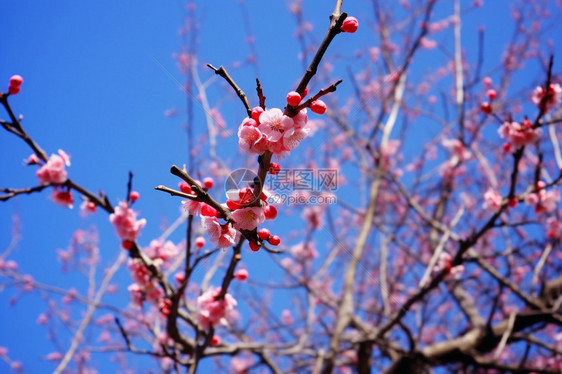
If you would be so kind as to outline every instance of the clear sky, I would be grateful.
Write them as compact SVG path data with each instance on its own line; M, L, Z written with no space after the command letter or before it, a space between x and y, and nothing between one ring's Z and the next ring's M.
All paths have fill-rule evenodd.
M139 241L144 245L161 233L162 225L178 217L179 200L153 190L158 183L175 187L177 180L168 173L170 165L187 163L187 143L184 128L186 95L177 85L185 83L172 55L181 49L182 39L178 31L184 23L187 12L185 1L59 1L3 0L0 4L2 35L0 39L0 89L5 90L10 76L17 73L24 77L22 92L10 99L13 110L24 115L23 125L31 136L50 154L62 149L71 155L70 178L93 191L104 190L114 204L125 197L128 170L134 172L134 187L142 195L136 207L149 222ZM285 1L245 1L257 53L257 64L236 69L237 63L243 63L250 52L244 15L237 0L196 1L199 73L202 80L212 78L212 72L203 67L206 62L227 67L237 82L248 94L252 105L256 105L254 81L257 75L263 84L270 106L283 107L286 93L293 89L303 72L299 45L294 37L296 24ZM109 265L119 253L119 242L104 212L82 220L76 208L72 211L53 205L48 199L48 193L20 197L0 204L0 254L10 245L15 216L19 221L21 238L10 258L17 261L22 273L33 275L37 281L67 289L74 287L84 290L84 276L77 274L61 274L55 251L68 247L73 231L98 226L103 266ZM47 331L34 322L45 309L45 303L38 294L26 295L12 289L0 289L0 346L7 346L13 359L23 361L27 373L44 373L55 367L44 359L49 352L67 349L68 341L63 339L54 345L46 339ZM471 13L463 26L467 53L475 53L477 28L487 23L486 56L485 66L496 65L509 34L509 8L512 0L487 0L487 12ZM347 65L357 72L366 62L355 53L377 45L377 39L371 30L374 15L369 1L346 0L343 9L360 20L360 30L352 37L338 38L329 51L344 56L335 66L345 80ZM32 152L22 141L5 132L0 132L0 187L18 188L36 185L35 168L23 166L22 161ZM209 91L210 106L219 105L228 129L235 131L245 114L239 102L217 80ZM314 40L320 41L325 32L334 1L305 1L305 17L312 23ZM122 292L106 299L118 305L126 304L128 296L125 289L130 282L129 274L122 270L118 275ZM222 141L218 154L230 159L236 153L236 136ZM204 110L196 102L194 109L196 132L204 132ZM102 355L96 355L101 372L110 372L112 367ZM426 63L443 61L439 51L427 56ZM451 8L443 5L436 18L450 16ZM451 43L449 34L436 36L438 42ZM180 113L171 119L163 114L173 108ZM257 275L264 270L249 263L250 271ZM6 372L8 366L0 360L0 372ZM217 186L216 196L222 199L222 189ZM342 93L350 92L350 86L342 86ZM555 40L555 47L559 49L560 40Z

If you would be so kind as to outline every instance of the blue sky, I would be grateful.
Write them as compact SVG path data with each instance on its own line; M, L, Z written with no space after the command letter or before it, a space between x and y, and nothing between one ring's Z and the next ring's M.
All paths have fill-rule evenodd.
M23 127L50 154L62 148L72 156L69 172L72 179L93 191L104 190L114 204L125 196L128 170L134 171L134 188L142 195L136 207L149 222L140 240L143 245L161 233L162 222L172 222L178 215L179 201L152 189L159 184L176 185L177 179L168 173L170 165L186 163L187 147L183 115L171 118L164 116L166 110L175 108L180 112L185 109L185 94L176 84L184 81L172 55L182 47L178 31L187 14L185 1L78 1L40 2L28 0L5 0L0 3L0 23L3 27L0 62L0 85L4 90L10 75L19 74L24 77L22 92L10 99L14 112L24 114ZM256 39L257 65L234 69L235 62L245 61L249 51L241 8L237 1L220 0L211 2L197 1L198 47L198 64L225 65L256 106L254 81L258 73L270 106L283 106L285 97L302 75L302 63L297 59L300 49L294 37L295 23L284 1L247 1L251 29ZM119 253L119 243L103 212L82 221L76 208L72 212L53 205L44 193L20 197L0 205L0 252L10 245L13 216L20 217L22 237L13 255L22 272L34 275L36 280L68 289L72 283L78 288L85 285L82 275L73 274L61 276L55 250L67 247L73 231L97 225L100 235L100 248L104 266L112 262ZM46 330L35 325L36 318L46 307L38 295L22 295L9 288L0 293L0 346L8 346L13 359L23 361L28 373L46 372L54 366L41 358L55 349L45 338ZM497 62L510 30L501 26L508 21L510 0L486 1L487 12L470 14L464 27L467 52L475 52L476 30L480 24L495 20L487 29L486 66L491 67ZM346 65L359 70L366 61L354 59L355 52L377 45L377 39L369 29L373 22L372 9L367 1L347 0L343 9L358 18L361 26L356 35L338 37L329 51L344 56L335 66L346 79ZM35 185L35 168L21 165L31 151L24 143L6 132L0 132L0 186L18 188ZM235 129L246 114L239 102L218 81L208 90L211 105L219 103L229 129ZM333 1L306 1L303 10L314 27L313 38L318 41L324 36ZM222 142L219 153L228 159L237 154L235 136ZM427 54L425 62L430 65L443 60L440 52ZM202 126L204 118L202 108L195 103L195 124ZM123 270L118 276L123 289L129 284L128 274ZM201 68L199 72L203 81L213 76L212 71ZM109 301L122 305L124 292ZM451 42L450 35L437 35L437 41ZM350 92L350 86L342 86L337 95ZM14 295L19 297L15 306L7 306ZM444 5L437 16L451 14ZM0 360L0 373L8 367ZM217 197L222 198L221 189L217 186ZM260 274L260 266L255 266L254 274ZM105 365L104 357L95 357Z

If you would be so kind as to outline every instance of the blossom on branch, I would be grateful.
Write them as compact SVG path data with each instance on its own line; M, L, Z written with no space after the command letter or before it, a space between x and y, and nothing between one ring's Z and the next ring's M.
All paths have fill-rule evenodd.
M532 126L528 120L524 120L522 125L516 122L507 121L502 124L498 130L500 137L506 139L515 146L524 146L529 145L535 142L540 138L542 134L542 130L539 128L533 129Z
M201 216L201 223L203 228L210 236L210 240L214 243L221 248L228 247L234 244L236 240L237 232L232 226L228 223L221 225L216 217Z
M235 308L237 305L237 301L228 293L224 294L224 299L218 301L218 297L221 292L221 287L209 289L197 298L197 317L199 325L203 330L207 330L211 327L214 327L219 324L227 325L235 319L237 315Z
M119 239L135 241L139 234L141 229L146 225L146 219L137 220L137 213L129 207L127 202L122 202L115 208L115 212L110 215L109 218L110 222L115 226Z
M484 201L483 208L485 209L489 209L495 212L497 212L501 209L502 201L502 196L495 190L491 188L485 192L484 197L485 203Z
M544 111L548 111L552 108L559 105L562 101L562 87L558 84L554 84L550 83L548 91L545 96L545 91L544 87L540 86L536 87L532 94L531 98L532 102L536 105L542 110L541 106L544 105Z
M277 108L273 108L262 112L259 116L259 121L249 118L245 118L240 126L238 131L239 145L242 151L255 154L263 154L266 150L278 155L283 155L296 148L300 143L309 133L309 129L305 127L307 123L307 114L306 109L303 109L292 118L283 114L281 110Z
M64 183L68 179L68 175L66 169L65 171L65 166L70 166L70 156L63 151L59 149L58 154L52 154L47 163L41 166L42 167L35 172L37 176L41 185L58 184Z
M236 210L232 213L232 217L235 221L234 228L238 230L252 230L262 223L265 219L263 208L259 207L249 207Z

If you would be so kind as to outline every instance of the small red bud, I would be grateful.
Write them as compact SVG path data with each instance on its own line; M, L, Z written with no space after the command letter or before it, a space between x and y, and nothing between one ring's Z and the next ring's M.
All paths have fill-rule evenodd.
M195 239L195 245L197 250L199 250L205 245L206 241L204 237L203 237L200 236Z
M271 235L267 240L271 245L276 246L280 244L281 240L279 236L275 235Z
M250 118L247 118L243 121L242 126L250 126L257 127L258 125L258 124L254 119Z
M239 270L235 272L234 277L239 280L241 281L245 281L248 277L248 271L245 269L239 269Z
M95 212L97 207L95 203L91 201L88 201L86 204L86 209L91 212L93 213Z
M184 181L183 181L178 184L178 185L180 189L183 193L189 194L193 194L193 192L190 186Z
M277 209L274 207L270 205L267 205L264 209L264 213L266 220L272 220L276 218L277 214Z
M302 98L300 94L299 93L295 91L292 91L288 93L286 99L288 104L292 106L297 106L300 102Z
M184 281L185 279L185 273L183 272L176 272L178 273L174 274L174 277L177 283L180 283Z
M508 206L512 208L515 207L518 203L518 199L514 197L514 198L509 199L508 204Z
M272 175L278 175L281 170L281 166L277 163L270 163L269 172Z
M261 247L261 246L256 243L257 242L251 241L250 240L249 245L251 250L255 252L259 251Z
M23 78L19 75L14 75L10 78L9 83L9 85L19 87L23 82Z
M207 189L211 189L214 185L214 180L212 178L208 177L203 180L204 187Z
M510 152L511 146L512 145L508 142L505 142L503 145L503 150L506 152Z
M326 104L321 100L314 100L310 105L310 107L311 111L315 113L320 115L324 114L327 108Z
M221 343L221 339L217 336L213 336L211 340L211 344L212 346L216 346L220 344Z
M140 194L136 191L131 191L129 195L129 198L131 202L134 202L138 200L140 196Z
M308 88L306 87L303 92L302 98L303 97L307 96L308 92Z
M480 106L481 111L487 114L490 114L492 112L492 108L490 104L491 103L486 102L482 102Z
M492 100L496 98L497 96L497 94L495 90L494 89L490 89L487 91L487 95L490 100Z
M258 231L258 237L262 240L267 240L270 236L270 232L267 228L263 228Z
M261 114L262 112L263 114L264 110L262 107L258 106L252 109L251 118L259 124L259 118Z
M21 89L20 86L9 85L8 90L10 94L14 95L19 93Z
M342 25L341 29L343 32L354 33L358 28L358 20L354 17L348 16L344 21Z

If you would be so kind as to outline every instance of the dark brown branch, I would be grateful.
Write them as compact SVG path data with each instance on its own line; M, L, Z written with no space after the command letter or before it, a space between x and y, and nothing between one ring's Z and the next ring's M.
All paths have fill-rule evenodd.
M14 197L21 194L30 194L35 192L39 192L48 187L50 186L48 185L44 185L40 186L32 187L20 189L2 188L0 188L0 192L6 193L5 195L1 195L0 197L0 201L6 201L13 197Z
M183 170L178 168L176 165L172 165L170 172L174 175L179 177L186 182L195 193L198 201L200 201L209 205L218 211L221 215L223 219L230 222L232 221L230 209L226 208L219 203L210 196L205 189L202 188L188 173Z
M247 97L243 90L241 90L231 77L223 66L220 66L218 69L211 64L207 64L208 67L212 69L215 73L225 79L230 85L234 90L242 102L245 107L247 112L249 118L252 110Z
M256 89L259 101L259 106L265 110L266 110L266 106L265 103L266 97L264 96L262 87L260 82L259 79L256 79Z

